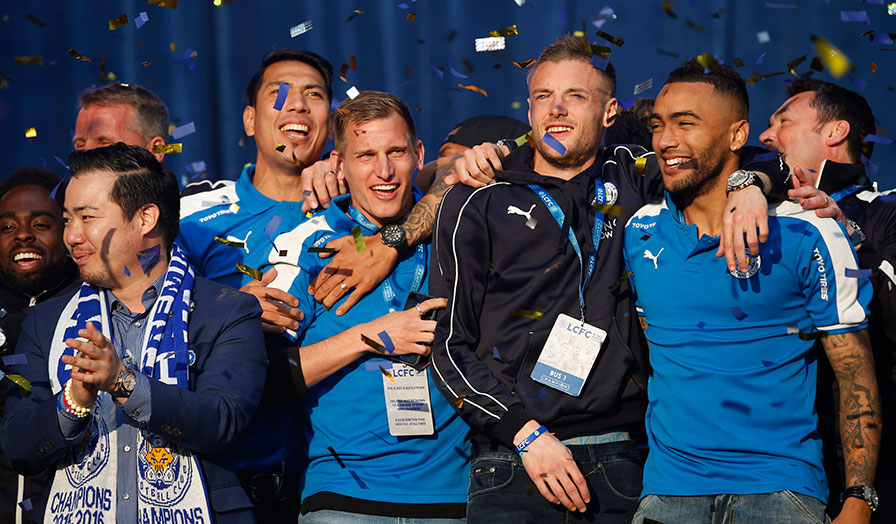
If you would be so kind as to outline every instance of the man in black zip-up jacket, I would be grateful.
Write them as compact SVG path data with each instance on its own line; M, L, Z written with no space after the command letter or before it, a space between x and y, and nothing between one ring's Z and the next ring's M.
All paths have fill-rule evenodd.
M478 188L456 186L447 193L438 212L435 234L431 294L448 297L448 306L440 315L433 346L433 371L439 388L473 428L473 455L467 517L469 523L565 522L569 514L553 504L560 503L570 511L579 511L600 522L630 522L641 490L641 464L630 431L643 425L647 378L646 347L635 317L630 288L623 274L621 227L644 202L664 191L653 154L635 146L599 147L601 137L616 111L612 65L595 63L578 38L563 37L548 47L530 71L530 118L534 139L507 156L494 184ZM531 378L552 327L595 333L602 329L607 335L592 366L583 373L584 384L579 395L573 396ZM776 174L774 193L783 193L778 161L757 163L759 170ZM751 202L747 199L738 202L741 213ZM561 313L574 319L563 324ZM586 282L580 301L579 283ZM593 272L588 269L596 251Z

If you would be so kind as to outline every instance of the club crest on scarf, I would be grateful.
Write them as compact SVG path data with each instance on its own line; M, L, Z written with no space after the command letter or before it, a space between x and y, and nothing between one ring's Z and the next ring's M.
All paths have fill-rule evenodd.
M186 459L186 455L175 451L176 446L161 436L142 430L142 444L138 453L138 470L141 481L138 485L141 500L162 507L171 506L180 502L188 492L192 478L192 461Z
M108 463L110 452L109 432L98 409L91 413L91 421L88 427L83 441L77 446L71 448L68 463L72 465L65 469L66 475L71 486L76 488L80 487L98 475Z

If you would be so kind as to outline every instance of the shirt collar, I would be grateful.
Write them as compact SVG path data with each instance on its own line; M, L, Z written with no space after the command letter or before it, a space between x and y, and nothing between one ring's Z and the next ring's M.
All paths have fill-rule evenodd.
M338 215L353 224L356 224L360 226L364 232L372 235L378 232L379 228L372 230L362 223L355 220L348 213L349 206L351 205L351 197L350 193L345 193L347 194L340 195L333 199L331 209L335 208L339 210ZM413 199L415 204L423 196L423 192L415 185L411 185Z
M146 313L150 311L161 292L164 278L168 271L166 271L149 287L144 291L141 300ZM110 310L115 311L123 308L124 311L130 311L114 294L111 290L107 290L111 298L110 303Z
M870 185L871 182L866 175L864 165L852 163L847 164L835 162L827 159L822 162L818 175L817 186L820 190L830 194L852 185Z
M250 164L245 167L235 184L235 189L238 199L240 208L253 215L259 215L264 213L281 202L267 197L254 187L253 182L256 166L255 164Z

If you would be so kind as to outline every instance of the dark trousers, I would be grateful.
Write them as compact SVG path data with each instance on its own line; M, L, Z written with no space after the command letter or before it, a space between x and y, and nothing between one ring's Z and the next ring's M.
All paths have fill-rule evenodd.
M473 443L467 516L467 524L544 524L577 522L629 524L638 506L638 498L641 492L643 467L635 444L632 440L594 445L568 446L586 481L592 497L585 513L571 512L561 505L549 503L540 493L523 467L520 457L514 452L503 449L490 449Z
M240 473L238 478L253 504L253 511L256 521L260 524L297 524L300 506L300 495L297 476L293 475L269 474L254 474Z

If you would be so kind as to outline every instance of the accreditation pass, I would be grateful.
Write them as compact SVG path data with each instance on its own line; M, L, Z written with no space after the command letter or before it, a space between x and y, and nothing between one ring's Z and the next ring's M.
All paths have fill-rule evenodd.
M580 321L564 314L560 314L554 324L531 375L533 380L573 396L579 395L599 353L607 334L604 330Z
M394 436L411 436L432 435L434 431L427 370L418 371L411 367L400 363L391 363L389 374L383 373L383 387L390 434ZM386 369L389 364L381 364Z

